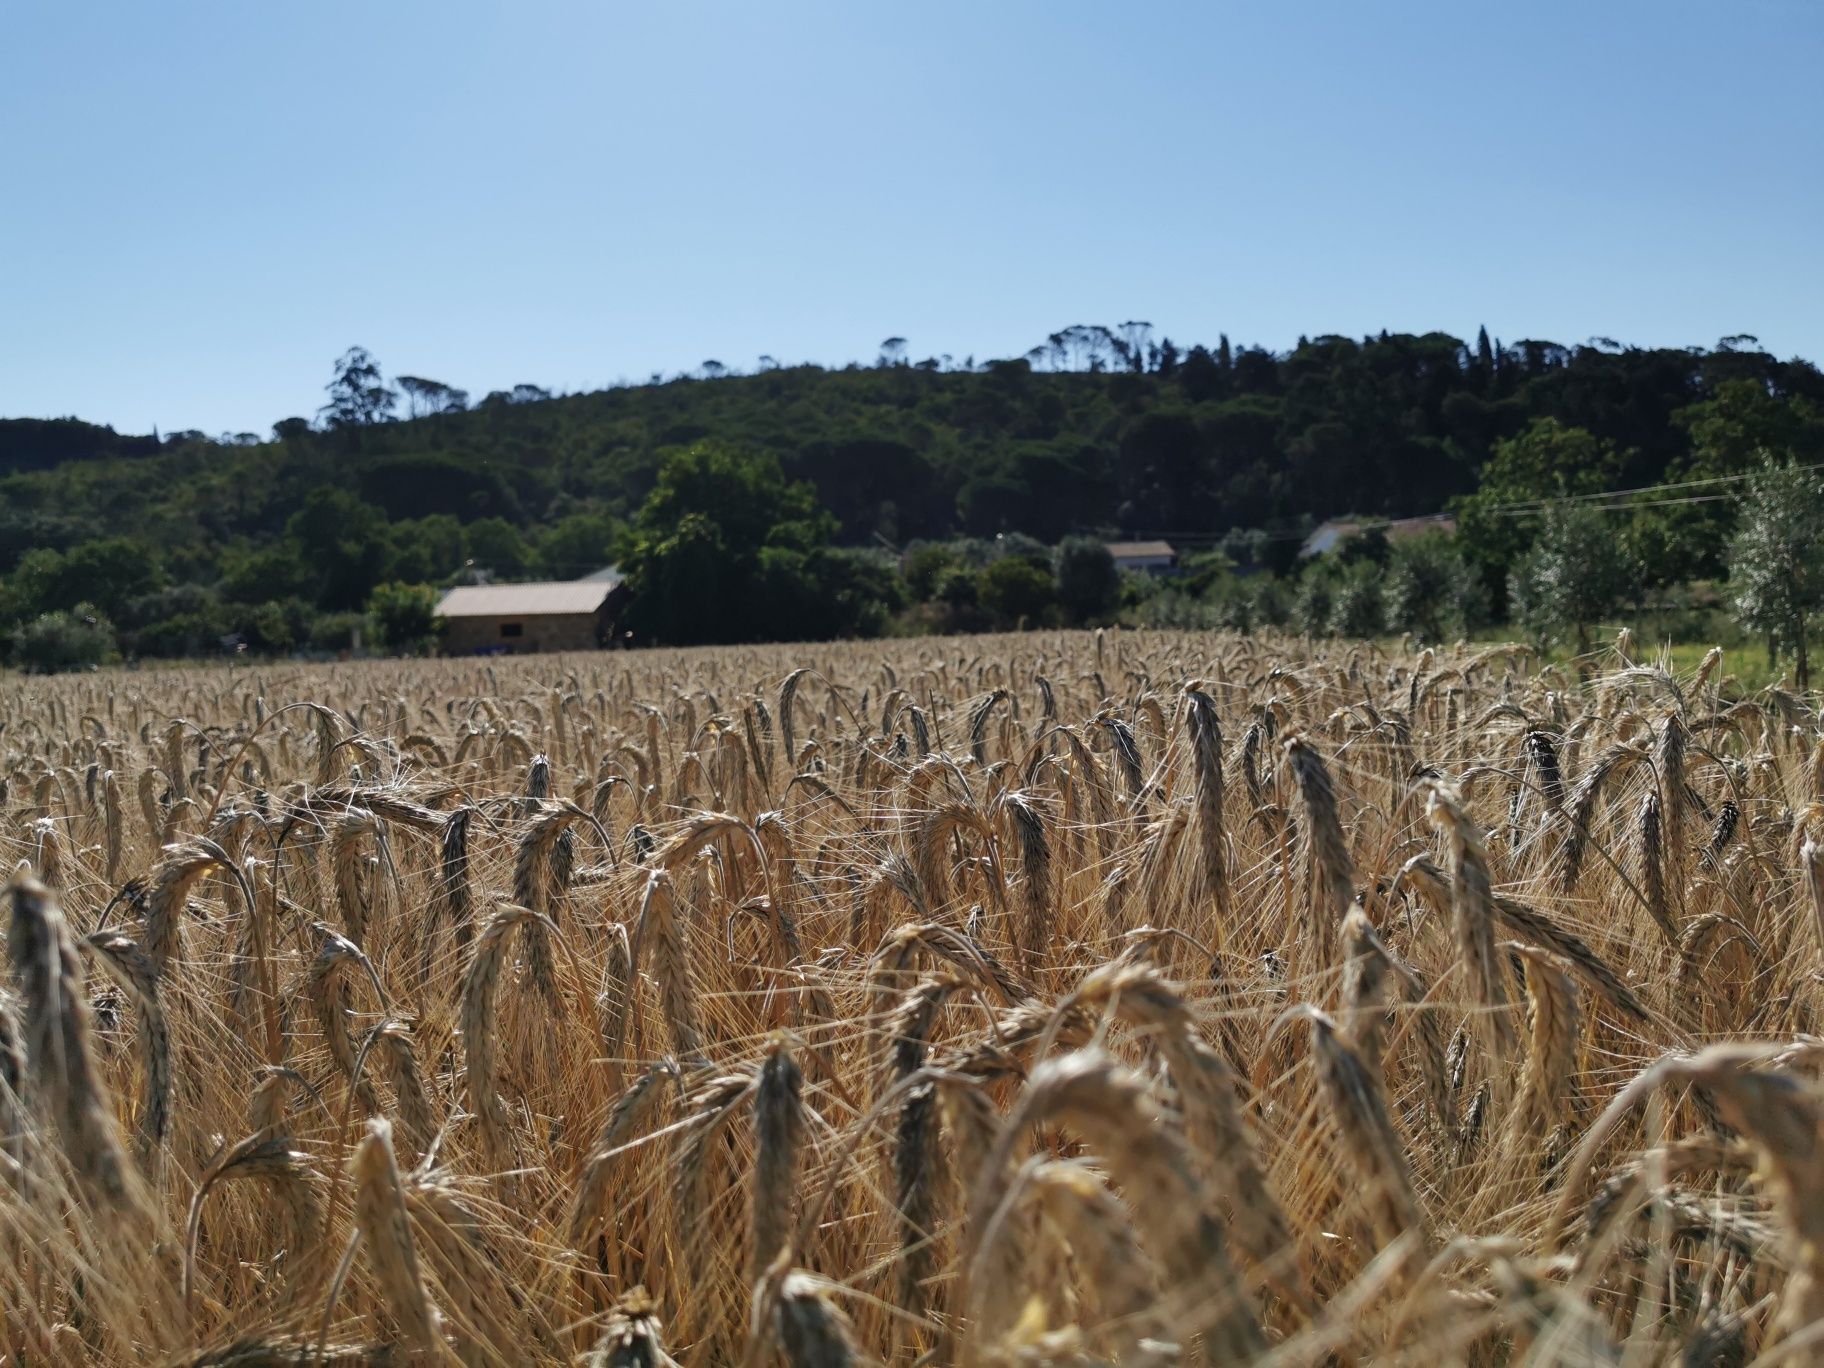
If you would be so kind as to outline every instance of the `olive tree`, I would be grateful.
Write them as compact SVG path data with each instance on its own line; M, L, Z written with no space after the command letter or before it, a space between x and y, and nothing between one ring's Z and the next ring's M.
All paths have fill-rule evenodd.
M1824 553L1824 481L1816 470L1768 464L1750 480L1741 506L1738 530L1730 545L1729 568L1735 603L1743 625L1766 635L1772 647L1793 654L1800 691L1809 689L1808 631L1810 618L1824 605L1824 568L1819 559Z
M1514 588L1518 617L1543 637L1568 630L1574 635L1580 654L1590 649L1590 627L1615 609L1627 591L1628 576L1619 538L1602 511L1587 506L1562 502L1547 509L1535 544L1519 565Z

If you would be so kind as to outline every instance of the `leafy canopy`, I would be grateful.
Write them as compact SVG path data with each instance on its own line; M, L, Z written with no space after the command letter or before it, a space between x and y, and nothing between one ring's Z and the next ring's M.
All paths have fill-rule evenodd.
M1742 504L1739 529L1730 548L1730 572L1736 606L1744 625L1766 634L1770 642L1796 656L1801 690L1809 687L1808 633L1811 619L1824 605L1824 483L1817 470L1769 464L1751 479Z

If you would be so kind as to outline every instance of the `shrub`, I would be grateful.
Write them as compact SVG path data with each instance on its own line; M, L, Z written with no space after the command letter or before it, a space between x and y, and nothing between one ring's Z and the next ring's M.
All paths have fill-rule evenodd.
M375 624L381 640L390 650L407 652L420 650L428 646L438 633L441 623L435 612L439 596L438 591L429 585L389 582L376 587L368 601L368 613Z
M1352 564L1337 585L1331 611L1331 631L1336 635L1352 638L1367 638L1379 635L1385 628L1385 615L1379 566L1369 559Z
M1301 635L1311 638L1329 633L1333 617L1335 596L1332 574L1327 567L1313 566L1300 579L1291 607L1290 622Z
M907 550L903 561L902 572L914 601L925 602L935 598L946 576L958 563L957 553L949 546L941 543L920 543Z
M1393 544L1385 586L1387 626L1427 642L1437 643L1452 635L1464 635L1483 625L1487 619L1487 592L1480 575L1446 534L1430 533Z
M1768 466L1754 476L1747 488L1739 531L1730 546L1730 575L1736 607L1745 626L1766 634L1771 644L1795 655L1799 689L1809 689L1810 665L1807 639L1811 620L1824 605L1824 576L1817 567L1824 550L1824 483L1815 472L1803 468Z
M364 643L371 639L372 625L364 613L353 612L323 613L312 623L308 638L310 647L315 650L336 653Z
M223 639L233 634L233 626L218 607L203 611L181 612L142 627L132 634L131 642L136 654L149 657L182 658L220 655L224 648Z
M1056 559L1057 597L1074 622L1083 623L1109 612L1118 602L1120 591L1119 574L1111 553L1103 542L1094 538L1078 536L1065 539L1059 546Z
M33 673L51 673L99 666L115 654L115 640L112 625L88 605L82 604L72 610L44 613L20 626L12 637L12 658L20 668Z
M1034 624L1054 602L1053 582L1048 569L1032 560L1018 556L1010 556L994 561L978 577L980 602L997 626L1005 628Z
M1548 509L1537 542L1521 561L1510 583L1520 609L1517 616L1543 638L1567 631L1573 635L1580 653L1590 649L1590 627L1613 609L1627 590L1626 568L1616 530L1601 511L1584 506L1561 504Z

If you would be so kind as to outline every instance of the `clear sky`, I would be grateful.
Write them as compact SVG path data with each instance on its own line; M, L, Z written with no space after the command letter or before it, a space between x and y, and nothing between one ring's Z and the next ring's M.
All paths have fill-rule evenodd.
M1145 318L1176 340L1290 345L1300 333L1412 330L1686 346L1749 331L1780 355L1824 355L1824 0L1372 0L1091 4L1060 0L747 0L220 0L4 0L0 5L0 416L76 414L128 430L264 431L280 416L314 413L334 357L359 342L386 367L483 392L523 381L574 391L702 363L871 359L887 335L908 337L911 357L1017 355L1065 324Z

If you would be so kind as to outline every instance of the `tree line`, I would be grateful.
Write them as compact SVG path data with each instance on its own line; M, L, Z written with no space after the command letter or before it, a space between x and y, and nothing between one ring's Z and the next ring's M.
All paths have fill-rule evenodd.
M561 396L525 383L471 401L460 388L421 376L391 377L359 347L338 360L316 416L281 419L266 440L249 434L125 436L74 420L0 420L0 639L10 644L39 617L83 609L123 655L209 655L229 638L254 651L324 650L382 629L373 602L382 586L439 586L469 576L570 578L619 560L643 583L636 623L647 640L832 635L1144 615L1268 621L1299 602L1355 604L1353 622L1370 621L1368 579L1391 608L1373 555L1296 574L1300 538L1321 519L1457 512L1459 535L1449 550L1470 582L1462 620L1518 621L1537 597L1530 567L1548 504L1621 490L1672 490L1593 501L1619 559L1618 600L1645 603L1728 572L1749 476L1766 464L1824 462L1824 378L1808 361L1776 359L1743 335L1708 348L1652 349L1406 334L1307 337L1285 353L1228 343L1182 346L1135 322L1063 328L1017 358L913 358L904 338L887 338L874 365L829 370L764 359L746 375L718 362L653 383ZM1164 534L1187 553L1187 574L1169 585L1131 584L1092 611L1064 590L1062 544ZM732 482L749 502L731 511L704 492ZM690 596L700 582L726 589L706 602Z

